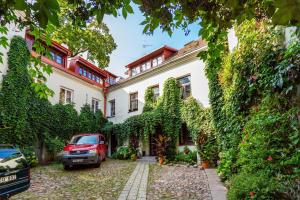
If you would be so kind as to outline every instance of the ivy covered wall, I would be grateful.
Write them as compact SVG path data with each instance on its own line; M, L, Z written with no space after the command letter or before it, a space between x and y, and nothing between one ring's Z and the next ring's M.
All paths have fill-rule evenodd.
M228 199L299 199L299 167L300 161L299 146L299 122L297 118L299 114L299 96L297 96L297 86L300 82L300 45L298 40L287 47L285 46L282 28L271 26L267 20L258 21L252 20L235 27L236 32L239 42L235 50L231 54L227 50L225 32L220 32L206 36L208 40L214 41L217 48L212 47L201 57L207 60L206 72L209 80L210 100L212 111L213 124L216 131L220 153L220 164L218 168L219 173L229 188Z
M29 158L31 163L36 163L36 152L40 162L48 162L47 158L44 158L46 148L49 154L53 154L59 151L63 148L65 142L69 140L75 134L81 132L99 132L107 121L103 116L102 112L98 111L94 114L88 104L84 106L80 114L74 109L74 105L64 105L60 104L52 105L46 99L40 99L34 90L31 86L33 82L28 73L30 55L25 41L22 37L16 36L12 38L8 55L8 69L7 73L4 77L0 93L0 139L1 143L14 144L21 148L25 154Z

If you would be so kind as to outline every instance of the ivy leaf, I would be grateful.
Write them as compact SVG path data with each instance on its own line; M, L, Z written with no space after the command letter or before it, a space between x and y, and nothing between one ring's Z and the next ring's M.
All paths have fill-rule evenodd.
M127 12L125 7L123 7L122 10L122 14L125 19L127 18Z
M17 10L25 10L27 6L25 2L25 0L16 0L15 5L14 3L14 8Z
M128 13L132 13L130 14L134 13L134 12L131 6L129 4L126 6L126 11L127 9Z
M150 24L148 24L144 27L143 32L143 33L147 33L150 27Z

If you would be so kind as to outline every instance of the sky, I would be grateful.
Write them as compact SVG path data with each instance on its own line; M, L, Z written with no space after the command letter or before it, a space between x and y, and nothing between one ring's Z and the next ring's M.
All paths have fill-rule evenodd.
M148 53L164 45L167 45L179 49L183 47L187 43L191 41L199 38L198 34L200 27L198 24L193 24L189 26L190 33L186 36L183 30L174 30L174 31L171 37L166 33L163 33L161 29L158 28L153 35L147 35L143 34L143 30L144 26L139 24L144 20L144 18L137 5L132 5L135 14L129 14L125 20L122 16L115 17L111 16L104 16L104 22L108 26L117 46L111 55L109 67L106 69L119 76L125 76L124 74L126 70L125 67L126 65ZM143 45L148 45L144 48Z

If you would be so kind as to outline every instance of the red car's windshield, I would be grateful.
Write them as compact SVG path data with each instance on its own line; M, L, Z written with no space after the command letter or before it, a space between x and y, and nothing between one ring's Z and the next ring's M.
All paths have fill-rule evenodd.
M73 144L96 144L98 143L97 138L97 136L95 135L85 135L81 136L74 136L71 141L70 143Z

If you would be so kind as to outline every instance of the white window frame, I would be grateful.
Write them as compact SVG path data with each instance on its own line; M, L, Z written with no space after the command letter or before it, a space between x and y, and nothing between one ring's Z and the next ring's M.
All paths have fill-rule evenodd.
M98 99L94 98L92 98L92 104L91 102L92 108L92 110L95 114L96 112L96 111L100 110L100 102L102 102ZM96 103L96 102L98 102L98 107Z
M129 96L129 112L139 111L138 110L138 92L132 92L134 93L130 93ZM134 95L136 95L136 98L134 99L130 98Z
M70 104L74 102L74 90L64 87L60 87L59 98L59 103L64 104ZM61 93L63 89L65 91L64 94L63 101L61 98ZM70 92L71 96L70 97L70 101L68 101L67 93Z
M184 99L188 98L188 97L192 96L191 78L191 74L187 74L187 75L182 76L178 78L177 79L180 85L181 89L181 98ZM181 78L182 79L187 77L189 77L189 82L187 83L182 83L184 84L180 83ZM187 86L189 86L189 95L187 95L187 91L186 93L187 89L186 90Z
M110 117L114 117L116 113L116 103L115 99L113 99L109 101L110 105ZM115 106L112 106L113 105Z

